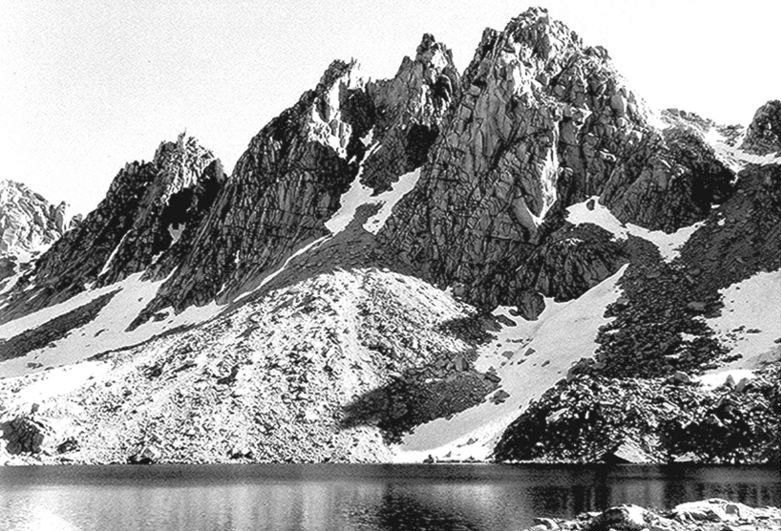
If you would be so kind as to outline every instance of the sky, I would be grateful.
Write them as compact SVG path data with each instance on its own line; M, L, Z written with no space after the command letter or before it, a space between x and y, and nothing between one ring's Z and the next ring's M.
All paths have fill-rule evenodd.
M781 71L776 58L781 45L781 0L742 0L738 2L707 0L561 0L516 1L402 0L388 1L324 0L318 1L138 0L117 2L62 0L0 0L0 177L24 182L53 202L68 201L76 212L87 213L102 199L112 179L127 161L151 159L160 141L173 139L184 129L214 151L230 170L251 139L266 123L315 85L331 60L357 58L367 78L393 77L404 55L412 55L425 31L451 47L458 68L465 69L485 27L503 28L510 19L532 5L541 5L581 35L587 45L605 45L618 68L638 95L657 108L675 107L693 111L723 123L748 123L757 107L768 100L781 98Z

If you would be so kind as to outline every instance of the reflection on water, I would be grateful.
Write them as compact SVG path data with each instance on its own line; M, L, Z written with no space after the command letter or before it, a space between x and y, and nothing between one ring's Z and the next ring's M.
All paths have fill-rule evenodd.
M516 529L530 525L534 516L563 517L622 503L668 508L684 501L720 497L755 505L781 505L781 477L776 469L755 467L652 467L636 466L600 467L465 465L407 466L371 465L164 465L147 467L130 466L0 468L0 529L92 529L283 530L406 530L410 529L453 530Z

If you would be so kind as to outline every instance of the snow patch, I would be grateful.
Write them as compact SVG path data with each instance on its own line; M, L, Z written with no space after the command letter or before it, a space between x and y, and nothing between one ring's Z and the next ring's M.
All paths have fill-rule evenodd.
M128 235L129 231L123 235L118 243L114 249L113 249L98 275L99 278L109 271L111 264L117 253L119 249Z
M364 204L369 204L371 200L372 189L363 185L360 180L363 170L363 165L374 152L380 147L378 143L369 148L360 164L358 172L351 184L350 188L340 198L340 207L325 224L326 228L334 235L344 230L353 219L358 207Z
M395 205L408 193L415 187L420 177L421 168L418 168L413 171L403 175L393 185L392 189L370 199L375 203L381 203L382 205L379 211L373 216L367 220L363 227L366 231L377 234L384 225L390 216Z
M494 340L480 349L475 368L482 372L493 366L501 378L500 387L511 396L499 405L488 400L448 419L438 419L420 426L404 439L394 458L395 462L420 462L430 455L440 459L488 459L496 442L506 428L532 400L536 399L566 375L572 364L584 357L593 355L597 347L596 338L599 328L611 320L603 317L606 307L619 298L621 291L617 284L627 266L623 266L620 270L575 300L559 304L546 298L546 307L537 321L527 321L510 313L510 308L499 308L494 313L508 318L515 324L502 328Z
M720 341L730 349L730 354L740 354L742 357L705 374L715 374L727 370L760 368L763 362L779 359L781 344L774 342L781 338L781 269L773 272L760 272L747 279L720 290L724 306L719 317L704 319L708 326L715 331Z
M168 226L168 230L170 237L171 235L172 240L170 245L173 246L179 241L184 230L184 224L180 223L176 225L172 224Z
M353 181L349 189L340 198L340 207L334 214L325 224L326 228L334 235L343 231L353 219L358 208L362 205L372 203L372 196L373 190L360 182L360 171Z
M75 363L100 353L136 345L175 327L186 326L206 321L220 313L224 307L214 303L201 307L190 307L181 313L163 321L152 320L131 331L125 330L153 298L166 279L151 282L139 280L144 272L132 274L122 281L96 290L85 291L60 304L48 307L0 325L0 338L9 338L42 325L61 315L87 304L102 295L118 290L111 300L102 308L94 319L80 328L73 329L64 337L43 348L32 351L21 357L0 362L0 378L20 375L52 367ZM35 363L37 368L28 367L28 363Z
M367 147L371 146L373 141L374 135L374 127L371 127L369 131L364 136L360 138L360 141Z
M20 271L10 276L3 280L0 280L0 295L10 292L17 283L22 276L24 274Z
M734 370L717 370L717 372L709 372L694 379L700 382L702 386L708 389L714 389L725 384L731 376L733 383L737 383L745 378L751 380L754 376L754 371L743 369L736 369Z
M350 187L340 198L340 207L325 224L326 228L334 235L344 230L354 218L358 208L364 205L370 205L377 204L381 205L381 209L364 224L364 229L375 234L381 229L391 213L393 208L403 196L413 189L420 177L420 167L401 176L393 185L392 189L375 196L373 189L362 184L360 180L362 172L362 166ZM369 149L364 161L376 150L376 146Z
M84 385L89 379L101 376L108 373L111 367L108 363L97 361L90 361L62 367L58 367L41 373L41 378L21 388L17 394L16 392L5 406L10 411L27 411L33 403L39 403L54 397L66 394Z
M663 259L668 262L678 257L680 250L693 233L703 226L704 222L698 222L690 226L681 228L673 233L669 234L659 230L654 231L629 223L623 224L612 214L608 208L600 203L598 197L594 196L580 203L575 204L567 208L567 221L575 225L590 223L598 226L613 234L616 239L623 240L627 239L630 235L641 238L654 244L658 249ZM593 201L593 209L589 210L586 204Z
M293 259L309 251L331 237L332 236L324 236L311 242L295 252L289 257L285 261L278 269L265 276L258 286L240 295L234 299L235 303L247 297L253 293L259 290L284 271Z
M781 164L781 154L774 154L758 155L747 152L739 148L742 143L743 135L733 142L734 146L730 144L725 137L715 127L708 130L704 133L704 140L713 148L717 158L719 160L729 168L736 173L743 169L749 164L761 165L776 164Z

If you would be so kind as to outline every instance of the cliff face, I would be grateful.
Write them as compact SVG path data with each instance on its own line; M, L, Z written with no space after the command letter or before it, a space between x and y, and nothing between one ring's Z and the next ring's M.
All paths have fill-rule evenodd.
M51 204L42 196L34 192L22 184L9 180L2 180L0 184L0 278L12 274L20 263L26 263L44 251L70 228L78 223L78 219L70 220L67 214L67 206L64 202L57 205Z
M465 73L457 72L449 49L428 33L391 79L364 81L355 62L333 61L316 86L259 131L228 177L214 154L186 135L160 145L151 162L132 162L119 172L102 203L76 227L66 233L59 211L28 197L32 242L58 240L9 286L0 286L0 375L21 378L0 380L0 397L8 397L9 413L25 417L31 398L14 390L74 378L68 394L45 398L30 426L59 418L82 447L75 459L104 462L149 454L163 460L353 460L490 458L604 459L623 446L641 445L654 459L683 447L660 442L660 421L677 435L675 421L705 409L720 418L720 392L748 412L760 401L769 408L764 424L777 422L773 391L763 379L778 361L779 323L755 299L779 300L781 205L778 196L778 101L763 105L748 128L721 125L680 109L655 113L621 80L604 48L586 46L575 33L540 9L531 9L510 21L503 31L486 30ZM596 412L601 402L571 405L588 390L653 412L632 424L625 409ZM704 384L736 369L760 378L750 393L712 390ZM677 388L669 408L656 408L655 394L629 401L631 394L660 385ZM761 460L769 445L759 437L741 459ZM666 378L673 373L692 387L681 390ZM577 429L594 436L573 448ZM701 460L725 459L724 454L704 452ZM6 243L23 241L15 228ZM530 425L540 439L527 437Z
M777 154L781 153L781 101L777 100L771 100L757 110L752 121L747 130L742 146L745 150L762 155L769 154Z
M701 138L676 129L660 131L651 125L649 112L615 72L604 49L584 46L578 36L540 10L531 10L511 21L502 33L487 29L464 78L462 97L434 147L434 154L424 169L418 187L406 197L379 237L403 261L417 264L428 278L443 286L458 283L468 299L492 308L498 304L519 304L529 285L526 262L559 224L555 218L565 207L596 195L621 221L670 232L703 218L713 204L728 195L733 174L719 162ZM547 285L544 296L570 290L569 286ZM592 285L616 271L614 265L593 278ZM497 290L485 285L489 278ZM502 287L515 286L508 292Z
M459 78L448 49L429 35L425 35L414 59L405 58L394 78L365 84L358 75L356 63L335 62L329 66L317 87L303 95L298 102L261 130L239 160L231 177L199 231L197 238L174 277L165 284L150 310L171 306L179 310L191 304L204 304L218 296L224 301L252 284L304 245L331 233L325 224L340 207L340 199L360 173L360 181L377 193L387 190L401 175L421 165L425 160L450 105L459 90Z
M80 222L80 216L69 218L66 204L53 205L42 196L34 192L23 184L9 180L0 180L0 293L6 293L16 286L22 274L30 270L34 259L71 228L75 227Z
M62 301L90 287L107 285L152 266L166 253L179 254L180 248L188 246L191 233L210 206L216 192L224 178L219 163L210 151L199 145L195 139L182 134L175 143L161 143L151 162L135 162L127 164L115 177L104 200L76 227L59 238L36 262L31 277L21 279L19 285L31 288L37 297L11 296L9 315L23 313Z

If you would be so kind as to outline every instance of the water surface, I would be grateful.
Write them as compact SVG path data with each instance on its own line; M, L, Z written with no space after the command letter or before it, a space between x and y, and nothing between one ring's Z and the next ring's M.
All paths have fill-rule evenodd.
M131 466L0 467L0 529L114 530L137 529L235 530L444 530L512 530L531 525L534 516L565 517L622 503L668 508L685 501L719 497L754 505L781 505L781 476L778 470L766 467L632 466L396 465L177 465Z

